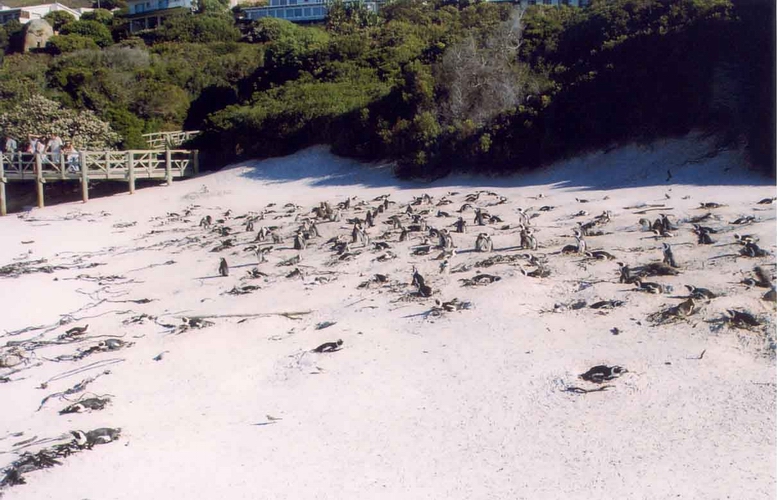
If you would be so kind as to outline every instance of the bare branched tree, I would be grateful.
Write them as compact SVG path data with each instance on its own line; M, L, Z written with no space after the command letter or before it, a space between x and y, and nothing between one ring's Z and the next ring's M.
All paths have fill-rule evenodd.
M482 124L499 113L520 103L526 92L527 69L518 62L517 54L522 42L523 25L522 21L524 12L523 8L515 8L509 19L500 25L496 30L483 40L479 41L472 35L447 49L441 63L441 73L447 95L442 111L443 118L447 121L470 120L477 124Z

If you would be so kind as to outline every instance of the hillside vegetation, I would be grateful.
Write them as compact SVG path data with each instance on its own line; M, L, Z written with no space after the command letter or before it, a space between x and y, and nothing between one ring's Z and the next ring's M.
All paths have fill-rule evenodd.
M285 154L315 143L330 143L337 154L366 159L396 158L400 176L435 177L456 170L503 172L532 167L583 151L622 142L645 141L701 129L718 135L721 146L748 146L753 164L774 171L773 6L766 2L733 2L726 0L594 0L589 8L533 6L523 11L508 3L395 0L376 15L359 6L334 5L325 24L304 27L273 18L247 23L235 19L218 0L202 2L200 14L170 17L160 28L130 38L124 17L99 10L78 22L59 19L60 33L43 53L13 54L17 26L7 26L0 36L7 53L0 69L0 112L7 111L32 95L41 94L71 108L92 110L122 136L122 147L141 147L141 133L181 127L205 131L196 143L209 163L221 164L241 158Z

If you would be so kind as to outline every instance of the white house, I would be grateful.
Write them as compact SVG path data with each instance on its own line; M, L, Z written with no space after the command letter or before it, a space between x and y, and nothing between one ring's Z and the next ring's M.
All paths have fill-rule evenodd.
M326 18L328 11L329 0L269 0L269 5L258 7L245 7L243 10L246 19L253 20L269 17L279 18L294 22L308 22L321 21ZM373 12L377 11L377 2L364 2L364 5ZM345 3L352 3L349 0L345 0Z
M75 19L80 19L83 9L73 9L56 2L54 3L38 5L25 7L11 8L4 5L0 4L0 24L5 24L12 20L18 20L20 23L25 24L34 19L42 19L45 15L55 11L63 11L67 12L75 17Z
M325 20L331 0L269 0L269 5L258 7L247 7L243 9L246 19L253 20L269 17L279 18L294 22L312 22ZM580 7L587 6L591 0L488 0L498 2L508 2L527 7L533 5L566 5ZM367 8L373 11L377 11L378 3L374 1L364 2ZM348 3L355 0L344 0Z

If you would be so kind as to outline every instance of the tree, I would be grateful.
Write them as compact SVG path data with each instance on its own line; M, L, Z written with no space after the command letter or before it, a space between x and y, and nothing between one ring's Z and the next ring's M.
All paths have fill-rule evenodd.
M524 99L526 82L525 69L517 60L517 55L521 45L523 9L516 8L508 20L481 41L471 34L460 42L448 48L444 53L441 65L441 82L447 92L442 114L450 121L460 121L469 120L480 125L502 112L518 105Z
M201 14L226 14L229 10L229 0L198 0L198 5L197 12Z
M326 25L328 30L340 33L350 33L371 26L377 25L378 21L378 14L368 8L366 4L362 1L349 2L347 3L343 0L335 0L329 4L326 20Z
M65 11L51 11L42 18L45 20L51 25L54 31L58 31L65 25L72 22L76 21L76 18L71 14Z
M112 12L103 8L99 8L92 11L86 12L81 16L81 20L96 21L107 26L111 26L113 24L114 16Z
M265 43L296 36L300 28L295 24L283 19L269 17L265 17L253 22L245 37L246 41L250 43Z
M65 25L59 34L66 35L75 34L91 38L100 47L106 47L114 43L109 29L103 24L97 21L87 20L78 20Z
M56 102L39 95L34 95L29 99L19 103L5 113L0 114L0 128L3 134L8 134L15 137L25 137L30 134L37 135L47 135L56 134L73 141L77 147L87 149L111 149L119 142L120 138L111 128L109 124L100 120L92 111L80 111L64 108Z

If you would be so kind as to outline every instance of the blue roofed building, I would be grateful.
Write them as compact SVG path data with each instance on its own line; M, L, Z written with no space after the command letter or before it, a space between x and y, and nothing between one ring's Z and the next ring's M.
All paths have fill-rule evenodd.
M175 13L188 12L193 12L196 8L196 1L192 0L128 0L128 18L130 22L130 31L135 32L146 29L151 29L155 28L161 24L163 18Z
M243 8L245 19L250 20L255 20L267 17L272 17L300 23L322 21L326 18L330 2L329 0L269 0L269 4L265 6ZM366 8L377 13L377 2L361 2ZM356 1L350 1L346 0L345 3L356 3Z

